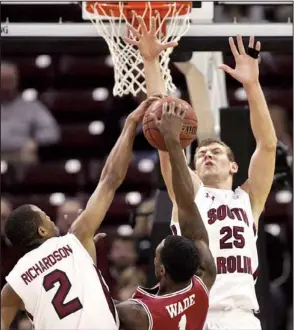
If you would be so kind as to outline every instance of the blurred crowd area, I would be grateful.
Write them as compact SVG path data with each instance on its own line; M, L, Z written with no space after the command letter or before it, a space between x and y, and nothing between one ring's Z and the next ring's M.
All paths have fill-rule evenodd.
M22 204L36 204L58 224L61 234L65 234L95 188L106 159L120 132L127 114L137 106L145 96L116 98L111 95L114 82L112 61L110 56L74 56L69 53L57 54L38 54L25 52L2 57L1 64L1 275L1 285L5 285L5 277L24 252L13 248L5 237L3 225L11 210ZM159 173L157 153L146 141L140 128L137 133L132 161L125 181L118 191L100 230L108 235L96 242L98 266L102 272L113 297L118 300L124 300L131 297L137 285L146 285L151 245L150 239L156 200L156 192L162 185ZM276 177L265 213L267 252L273 301L278 320L276 330L285 330L288 316L287 311L292 304L292 248L293 216L292 207L293 73L292 54L284 54L282 50L278 53L262 52L260 62L260 78L270 110L280 144L277 153ZM251 6L217 5L215 9L215 22L232 22L235 17L238 22L257 22L266 21L285 22L292 17L292 6ZM246 94L239 84L227 77L227 92L230 107L247 107ZM171 64L171 70L175 84L178 88L177 96L189 101L185 77ZM20 314L13 327L20 330L31 329L31 324L25 316ZM224 54L224 63L233 66L233 59L229 51ZM5 21L7 12L1 10L1 20ZM24 18L25 14L20 11L14 15Z
M243 5L239 4L229 4L227 1L224 5L220 0L216 6L215 4L214 21L217 22L234 22L234 21L242 23L250 22L259 23L271 22L280 23L293 22L293 5L281 5L265 4L265 0L261 5L260 3L255 5L251 4L247 4Z

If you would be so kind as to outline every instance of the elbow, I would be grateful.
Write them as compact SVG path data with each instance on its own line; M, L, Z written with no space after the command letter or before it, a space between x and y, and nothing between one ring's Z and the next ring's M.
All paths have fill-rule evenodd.
M262 142L258 143L258 148L264 150L268 152L272 152L275 153L277 147L278 141L276 136L273 137L273 138L268 141L264 142Z
M176 205L177 203L178 208L180 208L184 210L194 210L195 206L194 197L193 199L194 194L193 191L189 192L190 193L182 194L179 196L175 195Z
M107 170L103 170L102 174L101 175L100 181L103 181L106 185L115 190L122 184L124 177L114 170L115 171Z

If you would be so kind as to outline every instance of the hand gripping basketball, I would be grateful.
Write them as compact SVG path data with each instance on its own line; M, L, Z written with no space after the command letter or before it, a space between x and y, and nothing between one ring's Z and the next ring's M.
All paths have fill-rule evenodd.
M147 109L142 122L144 135L151 145L158 150L167 151L166 147L164 134L175 134L179 135L181 145L183 149L190 145L196 137L198 123L196 114L192 106L183 100L170 96L166 96L155 102ZM175 113L177 113L177 116L181 115L181 124L179 124L179 119L174 119ZM162 123L161 121L164 111L166 119ZM182 108L182 113L177 111ZM155 113L155 117L151 115Z
M158 94L157 96L157 94L149 97L140 104L130 115L130 116L136 123L140 123L142 120L144 116L146 111L150 106L152 103L160 99L162 96Z
M179 140L180 138L180 134L182 130L184 118L185 118L188 108L180 104L176 105L174 101L170 103L164 102L162 109L162 116L161 120L158 119L155 113L150 113L151 118L154 120L156 126L160 132L164 139L169 138L173 138Z

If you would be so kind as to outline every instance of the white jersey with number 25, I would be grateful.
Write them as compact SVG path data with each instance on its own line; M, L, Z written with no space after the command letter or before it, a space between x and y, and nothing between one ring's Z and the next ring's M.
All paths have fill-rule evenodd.
M35 249L27 253L18 262L6 279L9 284L19 296L24 303L26 311L32 316L35 329L50 330L61 329L114 330L119 328L116 322L116 310L109 294L108 289L99 271L94 265L93 260L77 238L72 234L68 234L62 237L51 238Z
M259 308L255 292L255 280L257 275L258 261L256 242L257 239L250 201L248 194L239 187L235 191L222 189L208 188L201 185L197 193L195 200L208 232L209 238L210 249L215 260L217 271L217 278L210 292L210 310L217 309L233 309L238 308L246 310L253 310L257 311ZM171 225L174 234L181 234L178 222L172 222Z

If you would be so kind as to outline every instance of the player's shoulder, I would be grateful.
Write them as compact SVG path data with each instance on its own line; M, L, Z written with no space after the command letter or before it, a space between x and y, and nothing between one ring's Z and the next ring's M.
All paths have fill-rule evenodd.
M151 317L147 307L140 300L132 299L127 300L127 301L120 303L116 306L120 321L121 328L125 330L130 330L145 329L152 330L152 317Z
M157 293L159 289L159 284L157 284L151 288L147 288L139 286L137 288L134 294L133 295L132 299L138 299L151 300L156 298L157 296L158 298Z
M63 246L66 244L71 244L78 243L79 241L74 234L70 233L65 234L67 235L53 237L47 240L40 246L40 250L50 249L54 248L58 248Z
M39 258L39 256L45 253L55 249L61 248L65 245L69 244L72 241L78 240L71 234L67 234L67 235L55 237L48 239L43 243L37 247L33 249L26 252L18 261L15 266L15 268L22 266L23 264L30 263L36 258Z

